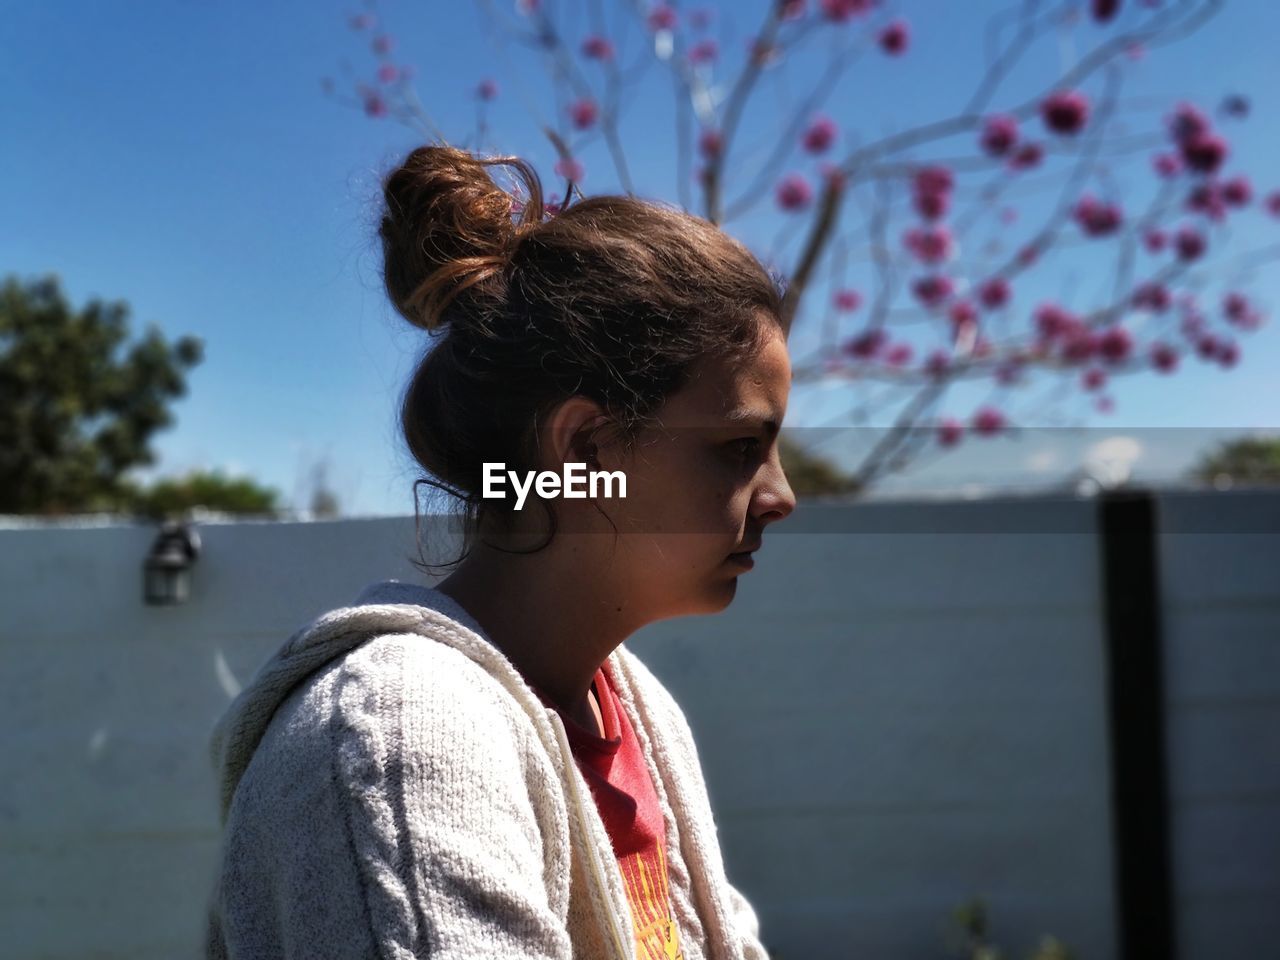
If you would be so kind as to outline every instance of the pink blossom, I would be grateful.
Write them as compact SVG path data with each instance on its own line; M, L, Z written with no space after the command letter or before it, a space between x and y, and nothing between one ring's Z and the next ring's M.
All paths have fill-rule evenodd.
M1208 133L1210 128L1210 123L1205 114L1192 104L1184 102L1178 105L1168 119L1168 127L1171 138L1178 144L1182 144L1187 140Z
M1079 322L1075 321L1062 336L1060 340L1061 353L1064 360L1074 363L1082 363L1092 358L1097 351L1099 343L1097 335L1084 324Z
M913 199L914 205L918 213L927 220L938 220L947 214L950 204L950 193L916 193Z
M954 185L954 176L948 168L934 165L921 168L916 172L913 179L914 205L923 218L935 221L945 215L950 205L950 193Z
M1048 96L1041 104L1041 113L1044 123L1052 132L1069 135L1078 133L1085 125L1089 116L1089 102L1083 93L1076 91L1059 91Z
M836 124L830 117L824 116L816 117L803 134L802 143L805 150L811 153L821 153L827 150L835 140L838 130Z
M952 417L944 417L939 422L937 428L937 438L940 445L946 447L953 446L959 442L963 435L963 426L960 421Z
M1183 159L1189 168L1198 172L1211 174L1216 172L1228 155L1228 146L1223 138L1213 133L1202 132L1182 140L1181 150Z
M371 44L374 52L380 55L388 54L394 46L394 41L392 37L385 34L374 37Z
M1118 363L1127 359L1131 352L1133 344L1132 336L1126 328L1119 326L1112 326L1103 331L1097 341L1097 351L1104 360L1110 363Z
M489 101L494 100L498 93L498 86L495 80L489 79L484 79L478 85L476 89L476 96L482 100Z
M980 435L987 436L998 433L1006 424L1004 415L998 409L988 406L984 406L974 413L971 422L972 429Z
M949 168L942 166L926 166L916 171L913 183L915 192L919 194L934 193L948 193L954 188L954 176Z
M982 285L979 289L978 294L980 301L985 308L991 310L998 309L1006 305L1010 297L1011 291L1008 281L1002 277L994 277Z
M615 48L611 41L603 36L595 34L586 38L583 42L581 50L584 57L601 61L613 60L615 54Z
M539 0L517 0L517 8L522 14L527 15L534 13L539 9Z
M1182 171L1182 160L1177 154L1166 152L1155 155L1153 159L1153 166L1157 174L1165 179L1176 175Z
M1174 242L1175 247L1178 257L1184 261L1192 261L1199 258L1204 252L1206 246L1206 242L1202 234L1190 227L1182 227L1177 231Z
M1018 147L1011 155L1008 160L1008 167L1013 170L1024 170L1033 168L1039 165L1043 159L1044 149L1040 143L1034 142L1028 142Z
M918 259L927 264L937 264L950 258L953 248L951 231L945 226L910 228L904 235L904 244Z
M568 109L576 129L588 129L598 120L598 107L594 100L589 98L583 98L573 102Z
M349 21L350 28L357 31L371 28L375 22L375 18L370 14L366 13L362 13L352 17Z
M1249 302L1241 293L1232 291L1225 294L1223 301L1223 311L1230 320L1238 320L1249 312Z
M890 55L900 55L906 50L910 39L910 30L909 25L905 20L899 19L892 22L882 30L879 36L879 42L882 49Z
M779 182L776 189L776 199L780 207L787 211L798 211L806 208L812 202L813 192L811 186L801 174L792 173L783 177Z
M1213 181L1207 181L1196 185L1188 195L1185 206L1189 211L1201 213L1214 220L1221 220L1226 216L1227 206L1223 193L1219 184Z
M1164 373L1172 372L1177 366L1179 355L1175 348L1163 342L1157 342L1152 345L1150 352L1150 357L1153 365L1159 372Z
M1095 20L1100 23L1111 21L1119 10L1120 4L1119 0L1092 0L1091 7L1091 11Z
M948 299L952 294L954 287L953 281L949 277L942 275L931 275L919 279L914 282L912 288L914 294L926 307L936 307Z
M1099 396L1095 402L1095 406L1098 411L1102 413L1110 413L1114 408L1114 399L1109 396Z
M875 327L864 331L846 342L843 349L847 353L856 358L865 359L873 356L881 350L885 343L887 335L882 327Z
M989 154L993 156L1002 156L1008 153L1017 143L1019 132L1017 120L1013 117L1008 115L996 115L987 118L984 124L980 140L981 147Z
M1140 309L1145 309L1159 313L1166 311L1171 304L1171 296L1167 288L1159 283L1149 282L1141 285L1135 290L1132 300L1133 305Z
M1123 216L1119 206L1113 203L1103 203L1089 194L1084 194L1078 202L1073 213L1075 219L1087 235L1095 237L1106 236L1115 232L1122 224Z
M1253 193L1252 185L1247 177L1240 175L1226 181L1222 185L1222 198L1229 206L1242 207L1247 205L1252 201Z
M820 7L825 19L831 22L843 23L855 17L868 13L875 6L875 0L820 0Z
M379 68L377 74L378 80L386 85L395 82L399 75L397 67L389 63L384 63Z
M718 156L722 148L723 144L721 133L717 130L712 128L705 128L701 133L699 139L699 149L702 155L709 159Z
M1030 266L1039 258L1040 248L1036 243L1031 243L1021 248L1017 253L1016 258L1018 263L1023 266Z
M1100 368L1094 367L1085 371L1082 376L1082 385L1085 390L1093 391L1101 388L1106 384L1108 377L1106 371Z
M1039 306L1035 312L1035 320L1041 336L1052 339L1062 334L1074 325L1076 321L1074 316L1064 308L1054 303L1044 303Z
M1229 340L1220 340L1217 353L1217 359L1221 366L1225 368L1229 368L1235 366L1240 356L1240 351L1236 342Z
M585 174L584 168L580 162L571 158L568 159L562 158L555 163L554 170L557 174L575 182L580 182L583 178Z
M719 54L717 41L708 38L698 42L689 50L688 57L689 62L693 64L701 64L714 62Z
M1198 355L1203 359L1211 359L1217 354L1218 348L1218 340L1211 334L1207 334L1196 338L1195 348Z
M953 327L953 335L957 333L961 327L969 325L976 325L979 316L978 311L974 304L965 298L954 302L948 309L948 315Z
M852 312L857 310L862 303L862 297L860 293L854 289L847 288L836 291L833 300L834 306L839 310L843 312Z
M1268 213L1274 216L1280 216L1280 191L1273 191L1266 196L1265 203Z
M1158 253L1164 250L1167 244L1167 237L1165 233L1157 229L1153 229L1148 231L1144 234L1143 241L1146 248L1150 253Z
M939 378L945 374L950 367L950 357L947 351L939 348L930 352L925 364L925 371L935 378Z
M677 15L675 9L666 4L660 3L650 9L647 20L649 29L653 31L670 30L674 29L677 23Z
M380 117L386 115L388 110L386 102L379 94L370 92L364 97L364 108L367 115L374 117Z
M900 367L910 362L913 355L913 348L909 343L903 342L899 342L889 347L886 351L883 358L885 363L890 366Z

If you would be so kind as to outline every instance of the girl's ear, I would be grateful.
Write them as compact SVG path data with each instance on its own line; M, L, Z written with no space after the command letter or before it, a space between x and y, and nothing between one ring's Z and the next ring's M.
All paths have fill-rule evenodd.
M593 437L596 424L605 418L599 405L586 397L576 395L564 400L546 417L540 438L540 445L543 452L543 468L559 472L562 463L577 462L586 462L584 455L588 443L594 447Z

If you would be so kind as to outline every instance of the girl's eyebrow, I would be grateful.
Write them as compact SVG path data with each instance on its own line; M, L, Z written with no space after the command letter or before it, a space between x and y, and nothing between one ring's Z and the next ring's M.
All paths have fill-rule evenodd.
M724 417L725 421L732 424L749 423L761 423L771 437L776 435L779 430L779 421L781 417L775 419L771 417L769 412L764 412L748 408L739 408L726 413Z

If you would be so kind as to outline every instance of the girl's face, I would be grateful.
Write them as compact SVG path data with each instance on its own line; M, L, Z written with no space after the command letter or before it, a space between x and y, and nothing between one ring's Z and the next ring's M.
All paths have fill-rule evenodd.
M619 529L616 545L607 524L599 518L609 535L598 538L601 564L610 567L609 579L625 575L628 596L653 619L717 611L727 606L735 594L738 580L750 567L730 555L759 548L766 526L791 514L797 502L781 466L776 436L785 414L792 372L784 338L776 328L766 345L744 364L731 366L713 356L696 370L690 383L669 398L657 414L657 424L638 435L631 453L600 450L600 469L625 471L627 479L627 497L597 501Z

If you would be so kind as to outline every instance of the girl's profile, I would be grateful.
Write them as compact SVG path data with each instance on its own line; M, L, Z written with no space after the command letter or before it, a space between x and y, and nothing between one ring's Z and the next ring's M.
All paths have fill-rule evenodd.
M681 706L625 641L655 620L724 611L749 572L769 526L795 509L776 444L792 381L779 285L746 248L704 219L630 196L593 196L550 212L534 169L517 157L484 157L436 143L415 149L386 177L379 229L387 294L399 314L428 335L399 407L403 437L424 479L456 501L463 546L444 579L378 582L298 630L264 663L217 723L211 745L220 780L221 861L209 905L206 954L210 958L321 957L766 959L757 912L727 876L695 742ZM526 476L572 464L626 474L626 496L569 497L483 497L486 463ZM499 186L497 173L515 174L516 191Z

